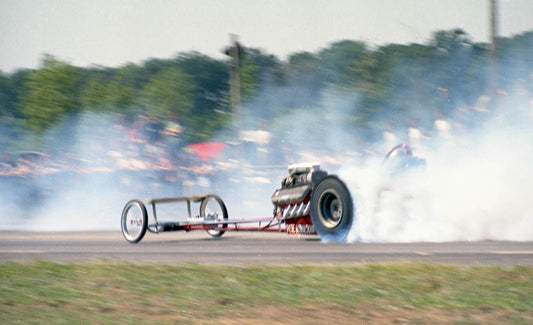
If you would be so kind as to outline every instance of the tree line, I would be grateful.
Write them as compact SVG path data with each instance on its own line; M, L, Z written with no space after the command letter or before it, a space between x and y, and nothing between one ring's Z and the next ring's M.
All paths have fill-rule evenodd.
M267 120L295 109L316 106L328 91L344 94L357 94L358 99L351 109L350 124L371 139L375 122L385 116L393 122L415 117L420 124L429 123L437 112L445 116L459 105L474 105L480 96L487 93L494 79L499 89L511 91L519 79L527 81L530 97L532 92L533 54L533 31L507 38L498 38L496 53L492 53L487 43L475 43L464 30L436 31L426 44L389 44L377 47L359 41L345 40L334 43L316 52L297 52L283 60L260 49L244 47L239 69L244 113ZM126 121L134 121L140 114L163 121L176 119L182 126L184 143L207 141L215 134L231 126L232 116L229 77L231 66L229 60L218 60L197 52L181 53L172 59L150 59L140 64L128 64L117 68L99 67L75 67L50 55L44 55L40 68L33 70L22 69L10 74L0 73L0 124L2 137L0 141L3 148L17 149L30 139L36 139L59 123L68 115L86 111L105 112L123 115ZM277 96L282 93L284 100L273 103L273 99L266 97L269 89L274 89ZM492 71L495 61L497 65L496 76Z

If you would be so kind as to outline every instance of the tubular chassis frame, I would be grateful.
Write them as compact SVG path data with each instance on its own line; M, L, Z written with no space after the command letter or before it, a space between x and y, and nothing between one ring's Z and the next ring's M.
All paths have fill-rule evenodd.
M214 237L219 237L226 231L257 231L286 232L285 222L283 217L276 217L229 219L225 205L221 198L214 194L207 194L203 195L196 195L191 197L159 198L154 199L150 198L132 200L127 203L122 213L121 222L122 232L126 240L132 243L140 242L147 230L152 233L168 232L173 231L182 231L205 230L210 235ZM158 222L157 205L169 203L179 203L186 202L187 208L187 220L182 220L174 222ZM192 211L192 203L200 203L200 210L198 216L193 216ZM149 215L146 207L151 205L153 223L149 223ZM252 226L249 224L257 224Z

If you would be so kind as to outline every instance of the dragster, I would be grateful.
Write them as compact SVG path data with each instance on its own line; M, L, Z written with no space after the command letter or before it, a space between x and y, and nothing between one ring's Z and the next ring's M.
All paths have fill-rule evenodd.
M344 240L348 235L354 219L354 205L349 190L343 181L335 175L331 175L320 168L319 164L296 164L288 167L289 176L284 178L279 189L275 190L271 197L274 207L272 216L261 218L245 218L237 219L229 218L226 206L221 197L215 194L206 194L189 197L136 199L130 201L125 205L121 217L121 228L124 238L131 243L137 243L145 236L146 232L158 233L162 232L204 230L212 237L220 237L227 231L260 231L283 232L290 234L317 234L323 239L329 239L339 241ZM157 205L180 202L187 204L187 215L178 221L168 222L157 221ZM198 213L192 213L192 205L199 205Z

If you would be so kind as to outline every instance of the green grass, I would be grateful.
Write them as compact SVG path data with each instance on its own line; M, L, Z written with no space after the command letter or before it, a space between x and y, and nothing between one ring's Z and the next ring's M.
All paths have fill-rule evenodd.
M183 266L116 264L61 264L41 262L30 264L0 264L0 324L65 324L80 323L101 324L198 323L202 324L221 323L331 323L350 323L355 320L385 323L407 322L424 324L441 323L476 323L533 324L533 268L527 266L505 267L468 267L416 264L372 264L356 266L292 266L288 267L266 266L237 267L188 265Z

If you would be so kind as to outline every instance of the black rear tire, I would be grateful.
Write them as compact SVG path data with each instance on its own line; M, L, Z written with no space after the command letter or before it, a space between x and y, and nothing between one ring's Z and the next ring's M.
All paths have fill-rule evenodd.
M352 226L353 220L353 202L349 191L345 184L340 179L335 176L328 176L319 182L313 191L311 197L311 218L316 231L323 241L346 241L348 235Z

